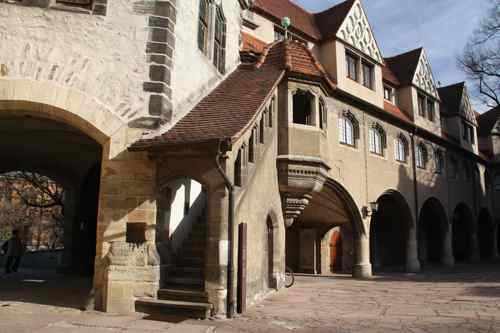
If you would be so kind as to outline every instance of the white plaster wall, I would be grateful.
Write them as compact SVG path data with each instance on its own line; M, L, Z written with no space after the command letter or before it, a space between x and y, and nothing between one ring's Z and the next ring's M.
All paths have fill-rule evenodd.
M199 0L183 0L177 2L176 40L173 63L172 84L172 94L174 113L174 123L182 117L217 85L225 77L217 71L212 61L212 51L210 47L210 57L200 51L197 44L198 30ZM226 40L226 73L230 74L239 63L239 53L241 22L241 8L237 0L220 0L215 3L222 2L223 9L227 23Z
M101 16L25 6L0 2L0 77L17 78L28 78L40 81L49 81L82 91L87 95L95 98L126 119L133 118L145 111L145 95L143 91L143 83L147 76L146 56L145 52L147 36L147 16L127 0L109 0L106 16Z

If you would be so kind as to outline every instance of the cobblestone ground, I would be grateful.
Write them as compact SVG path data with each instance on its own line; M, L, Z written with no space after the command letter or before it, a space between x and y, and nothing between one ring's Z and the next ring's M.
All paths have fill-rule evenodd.
M216 332L305 332L420 332L500 332L500 262L493 265L459 267L449 271L442 270L431 273L414 275L390 274L363 281L351 279L347 276L339 276L318 278L306 277L298 277L294 286L269 298L262 303L252 308L243 316L235 320L218 323Z
M249 308L246 314L233 320L213 320L207 321L183 320L172 317L165 317L166 322L158 321L140 314L123 316L93 312L83 312L79 310L85 293L84 283L75 283L74 279L44 281L38 276L24 276L20 279L0 280L0 333L54 333L65 332L91 333L179 332L183 333L206 332L226 333L231 332L255 332L264 333L287 332L336 332L340 333L361 332L500 332L500 263L486 265L460 266L452 270L435 270L431 273L424 273L415 275L391 274L380 275L370 280L355 280L343 275L328 277L297 277L293 287L273 295L258 305Z

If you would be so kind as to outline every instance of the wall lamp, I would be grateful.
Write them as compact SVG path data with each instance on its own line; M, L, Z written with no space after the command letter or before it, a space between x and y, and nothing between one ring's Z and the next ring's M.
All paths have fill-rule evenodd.
M369 203L369 207L367 206L363 206L362 208L362 212L363 218L369 217L373 215L373 214L377 212L379 205L379 203L375 201Z

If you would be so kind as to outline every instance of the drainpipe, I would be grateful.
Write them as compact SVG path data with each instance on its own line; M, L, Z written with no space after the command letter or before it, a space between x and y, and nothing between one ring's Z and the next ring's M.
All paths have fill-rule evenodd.
M215 162L218 172L220 173L224 180L225 185L229 193L228 202L229 207L228 218L228 241L227 284L227 317L232 318L234 314L234 300L233 283L234 271L233 254L234 232L234 220L235 206L234 201L235 187L220 164L220 159L225 158L224 154L227 150L228 144L225 145L224 153L222 149L223 142L219 140L218 146L218 150Z
M414 182L413 180L414 189L414 193L415 215L415 219L416 232L418 233L419 208L418 191L417 174L416 165L415 140L414 136L417 135L417 128L414 128L414 132L410 135L411 139L412 164L413 174ZM418 236L417 234L417 238L418 240Z

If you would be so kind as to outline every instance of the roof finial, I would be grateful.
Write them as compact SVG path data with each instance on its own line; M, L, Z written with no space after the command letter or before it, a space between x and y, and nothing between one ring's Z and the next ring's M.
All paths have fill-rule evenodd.
M281 24L285 31L285 39L288 39L288 28L289 28L291 24L291 20L288 16L282 18Z

